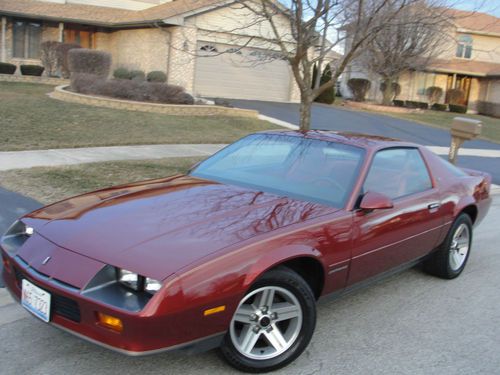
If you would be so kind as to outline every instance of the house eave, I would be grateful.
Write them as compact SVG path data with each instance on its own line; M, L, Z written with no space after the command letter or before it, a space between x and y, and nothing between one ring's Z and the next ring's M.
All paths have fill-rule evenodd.
M459 33L469 34L485 36L500 37L500 33L477 30L475 30L464 28L460 28L460 27L455 30Z

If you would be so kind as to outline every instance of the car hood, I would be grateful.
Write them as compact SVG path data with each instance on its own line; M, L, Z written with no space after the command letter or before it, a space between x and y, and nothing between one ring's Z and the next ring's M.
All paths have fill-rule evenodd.
M26 219L32 221L38 234L61 247L92 259L161 280L178 270L211 253L228 246L271 231L338 210L334 208L230 185L222 184L189 176L175 176L167 179L153 180L101 190L65 200L43 208L28 215Z

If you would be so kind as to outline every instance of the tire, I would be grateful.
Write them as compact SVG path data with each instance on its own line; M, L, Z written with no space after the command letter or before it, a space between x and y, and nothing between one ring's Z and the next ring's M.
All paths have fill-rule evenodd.
M426 272L444 279L452 279L458 277L465 267L471 251L472 233L472 222L469 215L462 213L457 218L451 227L444 241L434 253L424 263L424 268Z
M314 295L308 284L296 272L284 267L280 267L263 275L243 297L234 315L227 333L220 348L220 352L227 363L241 371L253 373L261 373L275 370L285 366L297 358L305 350L311 339L316 325L316 303Z

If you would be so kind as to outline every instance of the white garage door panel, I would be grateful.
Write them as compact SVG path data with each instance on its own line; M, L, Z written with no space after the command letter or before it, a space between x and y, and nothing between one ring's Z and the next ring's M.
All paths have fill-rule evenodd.
M195 85L194 94L199 96L241 99L252 99L285 101L289 100L290 88L290 70L286 61L274 60L270 62L257 62L250 55L251 50L243 49L241 55L234 53L227 53L205 57L200 56L196 58Z

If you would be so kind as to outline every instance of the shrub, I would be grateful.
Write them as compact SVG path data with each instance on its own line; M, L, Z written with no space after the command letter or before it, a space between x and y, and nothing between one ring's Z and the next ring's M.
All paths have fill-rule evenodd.
M133 70L131 71L130 72L130 79L132 80L141 82L146 80L146 76L144 71L138 70Z
M455 104L449 104L449 108L450 112L452 112L464 114L467 112L467 107L463 105Z
M190 95L186 93L182 87L160 83L121 79L105 80L95 74L81 73L72 74L71 85L71 90L84 94L98 95L127 100L151 102L169 104L194 104L194 98Z
M63 78L70 78L69 59L69 51L76 49L80 49L81 47L80 45L72 43L62 43L58 45L56 52L57 56L57 64Z
M0 62L0 74L14 74L17 68L17 66L13 64Z
M73 73L82 74L80 73L88 74L93 74L105 78L109 75L111 64L111 55L107 52L81 48L79 49L71 49L68 54L69 69L72 75Z
M432 110L441 111L447 111L448 105L446 104L433 103L431 107Z
M57 49L61 43L57 41L46 41L41 44L40 57L43 66L48 75L52 77L57 75L58 64L58 60Z
M433 86L432 86L427 88L425 92L428 99L431 104L431 105L438 102L441 98L443 93L443 89L441 87Z
M427 109L429 108L429 104L426 102L417 102L417 107L420 109Z
M399 107L403 107L405 106L405 102L402 100L393 100L393 102L394 106Z
M395 98L400 95L401 91L401 86L400 84L396 82L392 82L391 86L392 88L391 92L392 92L393 97ZM382 93L384 93L386 89L386 82L382 81L379 88Z
M405 103L405 107L415 109L419 108L419 104L417 103L420 103L416 101L412 101L406 100Z
M334 87L331 87L331 88L324 91L314 100L317 102L327 104L331 104L334 102L335 98L335 91ZM320 78L320 85L322 85L332 80L332 75L331 68L329 64L327 64Z
M451 104L460 104L465 98L465 94L463 90L459 89L451 89L447 91L447 95L448 103Z
M167 81L167 77L165 73L161 71L152 71L147 74L147 81L150 82L155 82L164 83Z
M21 65L20 68L22 75L33 76L41 76L43 73L45 69L43 66L35 65Z
M348 80L348 86L352 92L354 96L354 100L357 101L364 101L367 93L371 86L371 82L369 80L362 78L353 78Z
M122 67L115 69L113 73L114 78L119 79L131 79L130 71L126 68Z
M478 113L485 115L496 117L500 117L500 103L496 103L484 101L478 101L477 103L477 107Z

